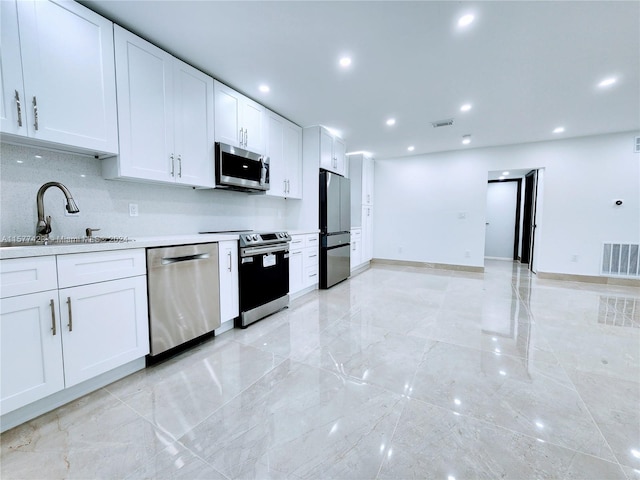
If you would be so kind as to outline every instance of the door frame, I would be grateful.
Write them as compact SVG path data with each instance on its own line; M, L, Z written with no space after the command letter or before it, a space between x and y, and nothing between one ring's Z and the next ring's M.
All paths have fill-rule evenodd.
M495 183L517 182L517 187L516 212L514 230L514 247L512 256L514 261L518 260L518 249L520 242L520 219L522 188L522 178L511 178L513 179L493 180L488 180L488 184Z
M538 181L537 183L538 169L533 169L525 175L525 197L523 221L522 254L521 263L525 263L529 265L529 269L532 270L534 252L536 223L537 197Z

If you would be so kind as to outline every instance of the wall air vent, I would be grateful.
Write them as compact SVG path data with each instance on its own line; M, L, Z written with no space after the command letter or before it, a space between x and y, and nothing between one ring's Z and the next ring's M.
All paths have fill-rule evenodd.
M603 243L602 268L601 273L604 275L610 275L628 277L640 278L640 244L613 243Z
M635 139L634 149L635 153L640 153L640 136L636 136Z
M433 122L432 123L433 128L437 128L441 127L452 126L454 123L454 119L448 119L444 120Z

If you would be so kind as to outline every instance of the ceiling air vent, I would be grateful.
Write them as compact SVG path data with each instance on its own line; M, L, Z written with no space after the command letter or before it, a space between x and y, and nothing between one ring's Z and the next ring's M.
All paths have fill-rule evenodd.
M640 153L640 136L636 136L635 139L635 145L634 149L635 153Z
M432 123L433 128L436 128L448 126L452 126L454 123L454 119L448 119L444 120L433 122Z

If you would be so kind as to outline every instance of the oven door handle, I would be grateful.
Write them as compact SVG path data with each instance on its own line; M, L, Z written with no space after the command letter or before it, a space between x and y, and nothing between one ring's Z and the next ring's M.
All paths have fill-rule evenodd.
M285 251L285 252L289 250L288 244L283 245L275 245L260 247L253 247L243 248L241 251L241 256L245 257L250 256L256 255L273 253Z

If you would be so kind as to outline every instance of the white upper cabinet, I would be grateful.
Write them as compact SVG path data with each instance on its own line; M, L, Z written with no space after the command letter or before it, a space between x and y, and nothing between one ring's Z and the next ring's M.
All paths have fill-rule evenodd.
M324 127L312 127L319 129L320 141L320 168L322 168L339 174L347 177L346 166L346 160L345 156L346 150L346 144L342 139L333 135Z
M214 156L215 152L214 137L214 103L213 79L181 61L175 60L174 65L174 112L175 148L178 169L176 182L189 185L214 187L215 183L214 176Z
M302 198L302 128L272 112L267 111L267 122L266 153L270 162L270 188L267 192L267 195L291 198Z
M3 133L15 134L25 136L27 135L26 103L24 93L17 11L17 7L15 1L0 1L0 34L1 38L0 75L0 87L2 91L0 110L0 128Z
M214 187L213 157L214 153L213 110L213 79L130 32L115 25L115 42L120 143L120 157L103 161L103 175L107 178L122 178L174 183L192 186Z
M286 120L284 127L284 154L287 176L287 186L286 197L293 198L301 199L303 194L302 185L303 181L302 144L302 128Z
M30 139L32 143L58 144L98 154L113 154L118 152L116 97L112 23L74 1L17 1L1 1L2 33L2 87L1 126L2 132Z
M261 154L265 153L266 135L266 108L220 82L214 81L215 95L215 141L224 143Z

